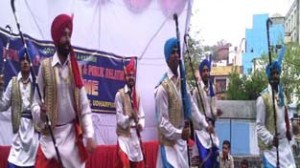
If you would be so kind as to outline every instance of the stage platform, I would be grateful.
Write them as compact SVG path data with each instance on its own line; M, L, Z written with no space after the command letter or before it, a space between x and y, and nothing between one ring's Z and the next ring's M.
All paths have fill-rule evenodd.
M117 156L117 145L99 145L96 150L92 155L90 155L86 165L86 168L113 168L115 165L116 160ZM156 141L151 141L149 142L144 142L143 144L145 151L145 156L147 164L149 168L154 168L156 164L157 155L158 149L158 142ZM0 146L0 168L6 168L7 166L7 160L10 148L10 146Z

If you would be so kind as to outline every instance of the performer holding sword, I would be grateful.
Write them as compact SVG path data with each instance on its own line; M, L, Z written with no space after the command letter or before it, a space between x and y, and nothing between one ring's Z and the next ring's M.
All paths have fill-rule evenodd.
M208 125L204 116L199 112L197 107L187 89L185 78L184 66L182 60L180 60L180 46L178 34L177 32L177 38L171 38L167 40L164 46L164 53L166 62L168 66L167 71L158 85L155 90L156 113L158 122L158 135L160 146L159 145L158 157L156 167L161 168L173 167L188 168L190 159L187 148L187 141L190 135L190 131L189 124L185 124L193 120L194 127L203 128L210 132L214 131L213 127ZM176 23L177 31L178 32L177 16L173 15Z
M11 113L13 133L14 133L11 147L8 159L8 167L11 168L24 167L29 168L34 167L36 155L38 147L38 129L37 125L33 122L33 118L32 113L30 109L32 100L33 90L33 84L32 78L30 74L30 68L28 56L25 54L25 50L24 48L19 51L20 72L12 78L8 84L4 93L3 94L4 81L3 70L0 79L0 93L1 97L0 102L0 111L6 111L11 106ZM29 49L30 55L32 53Z
M118 91L115 97L115 101L117 122L117 127L116 132L118 136L118 149L119 161L117 167L132 167L141 168L146 167L145 157L143 149L141 137L140 133L143 129L145 124L145 116L140 98L137 93L135 84L136 82L136 65L135 60L133 57L128 64L124 69L126 85Z

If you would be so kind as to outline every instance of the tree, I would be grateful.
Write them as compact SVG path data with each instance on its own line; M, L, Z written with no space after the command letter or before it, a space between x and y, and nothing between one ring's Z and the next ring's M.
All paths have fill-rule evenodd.
M299 58L300 52L300 46L296 43L289 43L288 45L287 43L287 48L285 56L283 62L281 79L285 90L285 94L286 94L290 101L292 101L290 98L294 96L297 97L298 101L297 104L299 104L300 92L300 56Z
M246 77L240 78L237 73L233 72L233 73L229 75L229 80L230 80L228 89L226 93L227 99L234 100L255 100L261 91L267 86L268 82L267 77L265 73L265 68L259 70L255 70L254 73ZM281 81L286 95L289 101L286 103L291 103L291 97L295 96L298 100L297 104L299 108L300 86L300 56L299 58L300 52L300 46L296 43L288 43L286 46L286 52L282 64L282 68ZM263 65L267 65L269 63L269 59L267 55L263 54L260 61ZM277 53L275 50L272 54L272 60L277 60Z
M245 92L244 86L244 82L242 78L240 77L239 72L238 74L235 67L235 70L231 73L229 75L229 82L228 87L226 93L226 99L231 100L247 100L247 96Z
M252 75L240 77L238 73L235 71L229 74L229 83L228 88L226 92L226 99L231 100L256 100L260 93L267 85L267 79L264 70L256 70Z
M262 69L254 71L254 73L246 79L243 85L245 90L244 90L248 100L256 100L260 93L267 86L268 82L264 69Z
M194 87L196 84L194 78L195 73L198 71L198 66L202 57L204 52L202 48L200 47L200 43L195 40L191 38L189 38L188 41L188 46L187 50L190 52L185 52L184 59L185 68L187 77L187 82L190 87ZM195 72L192 72L191 64L193 67ZM190 64L189 56L191 58L191 62Z

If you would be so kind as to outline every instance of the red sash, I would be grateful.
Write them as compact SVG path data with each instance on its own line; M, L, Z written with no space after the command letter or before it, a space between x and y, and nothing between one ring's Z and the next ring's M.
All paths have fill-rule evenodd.
M88 157L88 153L85 146L84 147L83 140L83 133L80 125L78 119L74 122L75 128L76 138L75 142L79 150L79 154L82 162L85 162L86 161Z

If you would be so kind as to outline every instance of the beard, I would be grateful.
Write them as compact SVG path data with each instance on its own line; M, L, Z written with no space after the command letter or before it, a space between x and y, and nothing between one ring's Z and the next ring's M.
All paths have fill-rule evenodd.
M178 76L178 72L179 62L175 62L171 64L168 64L169 67L175 76Z
M127 79L126 83L130 89L131 88L135 85L135 80L131 78L129 79Z
M59 44L57 48L57 52L62 55L67 57L69 55L70 51L70 44Z
M273 89L275 89L277 91L278 90L278 86L280 82L280 80L278 79L273 79L269 81L271 82L270 83Z
M209 85L208 84L209 77L206 75L202 76L201 75L202 80L205 85Z

